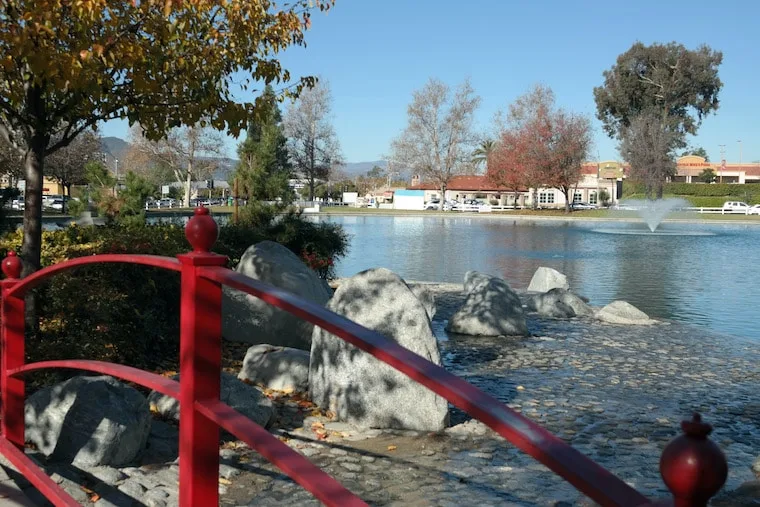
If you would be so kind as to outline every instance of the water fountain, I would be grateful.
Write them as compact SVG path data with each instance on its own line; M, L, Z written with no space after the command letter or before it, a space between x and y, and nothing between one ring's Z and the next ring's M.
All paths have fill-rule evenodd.
M689 206L688 201L678 198L665 198L667 199L650 200L632 199L624 201L624 205L634 208L642 219L646 222L646 223L653 234L666 216L675 209Z
M689 206L689 201L679 198L666 198L656 200L634 199L628 199L621 201L619 209L624 210L628 209L635 210L641 219L645 222L648 227L649 231L612 229L597 230L597 232L601 232L617 234L656 235L713 235L713 233L702 231L668 231L658 230L659 225L672 211Z

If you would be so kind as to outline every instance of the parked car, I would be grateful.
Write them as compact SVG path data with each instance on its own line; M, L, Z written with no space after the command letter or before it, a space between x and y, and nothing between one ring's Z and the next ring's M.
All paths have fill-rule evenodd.
M748 215L760 215L760 204L755 204L748 209L747 212Z
M722 213L729 213L748 214L750 207L747 203L739 201L728 201L724 203L722 209Z
M428 210L436 210L440 208L440 200L434 199L427 202L424 209Z
M25 201L23 197L19 197L19 198L13 200L11 204L11 209L16 210L24 210L25 208Z
M51 199L47 200L43 207L56 211L62 212L64 208L64 199L62 198Z
M583 210L596 209L597 207L598 206L592 204L581 202L573 202L575 203L571 203L570 208L573 210Z

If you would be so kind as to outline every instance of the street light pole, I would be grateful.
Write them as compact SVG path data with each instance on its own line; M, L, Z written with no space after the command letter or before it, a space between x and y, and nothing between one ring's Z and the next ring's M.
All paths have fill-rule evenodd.
M739 161L741 167L742 161L742 140L738 140L739 148Z
M723 169L725 166L725 149L726 145L724 144L718 145L721 149L721 164L719 168L719 183L722 183Z
M114 158L115 162L115 181L114 196L117 196L118 192L119 180L118 166L119 160L116 158Z

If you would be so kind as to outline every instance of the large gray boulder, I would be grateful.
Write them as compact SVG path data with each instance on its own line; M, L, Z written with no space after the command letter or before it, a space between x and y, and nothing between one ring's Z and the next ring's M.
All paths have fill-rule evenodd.
M409 285L410 289L424 307L431 322L434 317L436 312L436 303L434 294L426 284L420 284L418 283Z
M601 309L595 314L596 318L604 322L613 324L636 325L651 325L656 323L657 321L650 319L648 315L629 303L624 301L614 301Z
M465 273L463 286L465 294L470 294L473 290L486 284L494 277L489 275L484 274L474 270L470 270Z
M309 352L298 349L263 344L250 347L246 353L241 370L238 375L238 379L261 385L266 388L278 390L304 392L308 391L308 383L310 356Z
M339 419L363 428L391 428L424 431L438 431L446 426L448 419L448 405L446 400L365 352L322 329L315 327L312 341L309 388L312 401L321 407L333 411ZM427 313L423 305L400 277L386 269L371 269L343 281L328 304L327 308L383 335L435 364L442 364L437 341L432 331Z
M449 320L446 330L453 333L478 336L518 335L525 336L529 334L520 298L503 279L473 273L470 277L470 289L462 306Z
M529 285L527 290L530 292L546 292L554 288L569 289L569 285L566 276L560 272L551 268L545 267L539 267L534 274Z
M555 318L570 318L576 316L588 316L593 315L593 309L579 296L567 290L558 288L554 288L545 293L535 294L527 296L527 301L526 306L530 311L534 311L543 316Z
M146 398L136 390L109 376L77 376L66 381L40 390L30 396L26 401L25 410L26 439L34 443L42 453L52 460L70 462L78 466L125 466L138 459L145 449L151 426L151 416Z
M224 338L233 341L255 344L271 344L309 350L312 331L314 326L253 296L225 287L222 302L223 321L222 334ZM326 282L322 279L292 252L280 244L270 241L263 241L248 248L236 268L237 272L285 290L321 305L325 304L332 295L332 291Z
M264 428L269 427L275 418L275 411L272 403L260 390L253 386L245 383L229 373L221 372L220 400ZM162 416L180 421L179 401L172 397L153 391L148 397L149 406ZM180 375L174 375L172 379L180 381Z

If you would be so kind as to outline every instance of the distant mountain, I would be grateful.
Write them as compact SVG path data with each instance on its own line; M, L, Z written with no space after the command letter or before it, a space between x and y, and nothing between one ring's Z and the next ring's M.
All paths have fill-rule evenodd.
M359 176L364 175L371 170L374 166L378 166L385 170L389 167L387 160L375 160L377 161L355 162L346 163L341 169L350 179ZM103 152L116 159L123 159L130 145L127 141L117 137L103 137L102 142ZM219 168L214 175L214 179L226 180L230 177L238 161L232 158L225 157L217 160L219 164ZM401 178L405 178L409 176L409 171L402 171Z
M101 143L103 150L103 152L108 154L117 159L122 158L124 153L126 152L129 147L129 143L120 138L116 137L104 137L101 139Z
M359 176L365 174L369 171L375 166L378 166L385 170L388 166L388 162L384 160L377 160L379 161L357 162L351 163L347 163L341 167L341 170L351 177Z
M131 144L119 137L104 137L101 139L102 151L112 159L123 159ZM238 160L226 157L212 159L218 163L218 167L213 176L215 180L222 180L227 181L230 177ZM205 157L199 157L199 159L205 159Z

